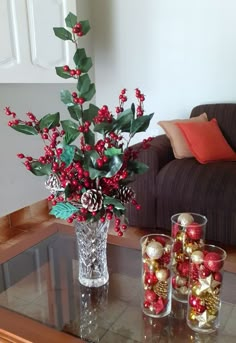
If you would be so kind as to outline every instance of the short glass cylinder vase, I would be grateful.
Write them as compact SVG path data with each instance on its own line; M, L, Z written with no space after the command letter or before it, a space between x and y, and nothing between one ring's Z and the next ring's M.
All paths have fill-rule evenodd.
M77 241L78 263L79 266L78 275L79 282L83 285L87 287L99 287L107 283L109 279L109 276L107 264L107 237L108 231L109 221L105 221L104 223L100 221L94 222L74 222L75 230Z
M157 318L167 316L171 310L171 263L173 239L169 236L161 234L151 234L143 237L140 239L142 254L142 307L143 313L149 316Z
M187 324L194 331L202 333L212 333L220 326L220 318L221 296L223 281L223 272L224 262L227 255L224 250L216 246L206 244L199 250L193 252L190 261L190 279L188 300L187 313Z
M188 298L189 282L189 259L191 254L195 251L201 249L204 243L206 226L207 222L207 218L201 214L193 213L179 213L171 216L171 235L174 240L173 248L172 271L173 271L172 278L172 295L175 300L185 303L187 303Z

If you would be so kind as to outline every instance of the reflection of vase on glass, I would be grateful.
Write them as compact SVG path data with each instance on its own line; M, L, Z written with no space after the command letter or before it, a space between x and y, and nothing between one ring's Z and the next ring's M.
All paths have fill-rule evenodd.
M189 257L193 252L198 250L204 243L205 233L205 229L207 221L206 217L202 215L193 213L180 213L172 216L171 218L172 230L171 234L174 240L173 250L172 269L173 273L172 280L172 294L175 299L182 302L187 302L188 290L189 285L188 281L189 275Z
M188 302L187 323L190 328L198 332L203 332L210 333L215 331L219 326L219 315L221 304L221 296L223 277L223 267L226 256L226 252L222 249L213 245L209 245L205 244L200 251L199 249L198 254L192 253L190 267L190 280Z
M101 338L99 328L99 316L105 312L107 306L108 300L108 284L105 285L100 287L95 288L87 287L80 285L78 289L77 287L78 293L76 292L78 296L76 303L76 312L77 310L76 318L69 323L65 325L63 330L82 339L86 341L93 342L99 342Z
M77 240L79 270L78 274L80 283L85 286L90 287L99 287L107 283L109 277L107 265L107 237L109 221L102 222L98 221L96 222L87 222L83 223L79 222L75 222L75 229Z

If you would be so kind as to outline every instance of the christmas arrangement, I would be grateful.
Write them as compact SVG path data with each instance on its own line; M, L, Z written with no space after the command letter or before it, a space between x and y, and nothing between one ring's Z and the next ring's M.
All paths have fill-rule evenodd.
M127 94L126 89L122 89L118 99L118 105L112 112L107 105L99 107L90 102L95 94L95 84L91 82L88 72L92 67L92 59L86 55L85 49L80 47L81 38L90 31L90 25L87 20L79 21L76 15L69 13L65 19L66 27L54 27L54 34L60 39L69 41L76 47L73 59L74 66L65 65L56 67L56 74L64 79L73 78L77 84L74 93L64 89L61 93L61 100L67 107L70 118L62 121L59 113L50 113L40 118L32 113L26 113L27 119L21 120L9 106L5 108L5 114L12 117L8 124L12 129L27 135L38 135L42 138L43 150L40 156L36 158L23 153L18 154L27 170L37 176L46 176L45 186L50 192L48 199L52 204L51 214L70 223L75 220L79 222L91 222L115 219L115 230L121 237L127 226L121 223L120 217L125 216L125 204L132 203L137 209L141 209L135 198L135 193L128 184L134 180L135 175L143 173L147 170L148 166L138 161L140 149L146 149L150 145L151 137L143 140L138 150L130 147L131 140L137 133L145 131L148 127L153 114L145 115L143 104L146 96L137 88L135 92L137 103L132 103L126 110Z

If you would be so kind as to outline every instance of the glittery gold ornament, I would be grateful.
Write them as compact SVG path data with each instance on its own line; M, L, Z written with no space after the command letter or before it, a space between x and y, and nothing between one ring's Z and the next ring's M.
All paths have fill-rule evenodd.
M193 295L195 296L199 296L201 293L201 291L198 285L196 284L194 285L193 286L191 290Z
M150 242L149 242L146 248L146 253L150 259L158 259L162 256L163 252L163 248L162 244L156 241L152 241Z
M164 281L159 281L161 282L157 282L154 286L153 289L156 294L161 297L165 299L167 298L168 292L168 282Z
M189 319L192 321L196 320L197 313L195 313L197 312L193 309L192 308L189 314Z
M196 242L187 242L184 247L185 251L188 255L190 255L195 251L198 249L199 249L199 244Z
M169 276L169 272L168 269L164 268L160 269L156 271L156 276L159 281L165 281L167 280Z
M206 306L206 308L209 313L210 314L216 316L218 313L220 303L220 299L219 296L211 294L212 293L207 293L204 298Z
M186 227L186 226L191 224L194 220L193 216L189 213L183 213L179 215L177 220L180 225Z
M197 250L193 252L191 256L191 259L193 263L197 264L201 264L203 262L204 256L203 252L199 250Z
M183 231L179 231L176 236L176 240L178 240L182 242L185 241L186 237L186 233Z
M179 254L175 254L175 258L177 262L183 262L185 260L186 256L182 253L177 253Z
M159 265L158 261L154 260L149 260L148 266L149 264L149 269L152 271L154 271L158 269Z

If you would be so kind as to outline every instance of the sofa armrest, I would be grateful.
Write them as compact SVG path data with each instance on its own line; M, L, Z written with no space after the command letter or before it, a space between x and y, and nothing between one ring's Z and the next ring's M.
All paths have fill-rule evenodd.
M144 174L136 176L136 179L131 185L136 194L136 198L137 202L141 205L141 210L136 210L135 206L129 204L127 207L127 217L129 221L129 225L134 226L148 228L156 228L156 177L160 169L164 167L167 163L174 159L172 148L169 140L166 135L160 135L153 139L151 143L151 147L146 150L143 150L140 152L138 160L148 165L149 167L148 171ZM139 143L131 147L135 149L139 147L141 143Z

